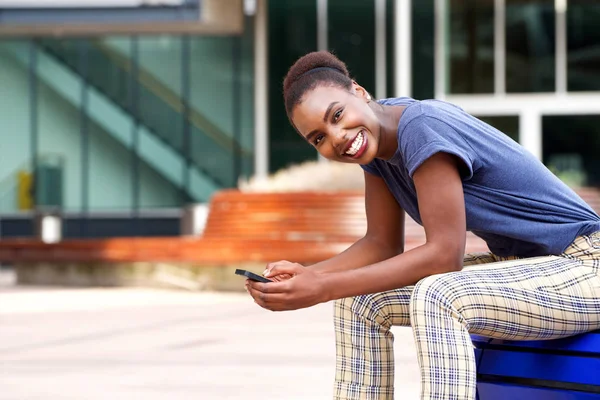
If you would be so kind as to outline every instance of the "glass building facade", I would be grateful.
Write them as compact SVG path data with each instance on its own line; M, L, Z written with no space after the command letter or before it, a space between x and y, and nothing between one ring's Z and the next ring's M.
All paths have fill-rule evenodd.
M530 148L557 175L572 185L600 185L600 171L597 153L600 154L600 73L600 36L594 27L600 22L600 3L588 0L513 0L491 1L457 0L442 1L436 0L437 6L445 10L445 18L438 22L438 28L447 33L443 44L445 59L434 61L439 72L437 96L459 104Z
M181 207L189 202L205 202L216 189L236 186L239 178L253 173L253 61L252 20L248 19L243 35L217 36L162 35L152 36L105 36L90 38L55 38L47 37L0 39L0 139L0 214L31 210L35 207L54 207L68 213L102 212Z

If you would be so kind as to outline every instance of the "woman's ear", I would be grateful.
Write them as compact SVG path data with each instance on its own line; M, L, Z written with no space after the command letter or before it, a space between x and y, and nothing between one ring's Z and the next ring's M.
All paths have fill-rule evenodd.
M353 90L356 96L363 98L368 102L372 100L371 96L363 87L359 85L354 81L353 82Z

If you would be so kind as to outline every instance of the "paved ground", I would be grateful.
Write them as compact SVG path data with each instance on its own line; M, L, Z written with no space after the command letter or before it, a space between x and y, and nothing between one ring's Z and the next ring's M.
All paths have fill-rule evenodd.
M330 304L288 313L273 313L262 310L244 294L203 293L142 289L70 289L14 286L11 272L0 272L0 400L56 400L141 399L148 400L303 399L319 400L331 398L334 369L334 346ZM418 374L410 330L399 328L394 331L396 335L396 398L405 400L418 399Z

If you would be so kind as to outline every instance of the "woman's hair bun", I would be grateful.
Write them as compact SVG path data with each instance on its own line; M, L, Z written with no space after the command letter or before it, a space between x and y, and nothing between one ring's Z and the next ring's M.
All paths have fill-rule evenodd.
M318 83L325 82L330 85L335 85L347 89L351 88L352 82L346 65L334 55L327 51L319 51L309 53L298 59L289 70L283 82L283 92L286 110L291 121L291 112L293 108L301 99L306 92L316 87Z
M349 73L345 64L334 55L327 51L315 51L307 54L297 60L289 70L285 78L283 87L285 92L289 90L290 86L306 73L316 68L330 68L336 70L345 76L349 78Z

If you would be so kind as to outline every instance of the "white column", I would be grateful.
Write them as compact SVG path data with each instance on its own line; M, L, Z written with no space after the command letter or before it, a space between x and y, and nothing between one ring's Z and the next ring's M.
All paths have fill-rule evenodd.
M386 31L386 0L375 0L375 94L374 92L375 97L379 99L387 97L387 80Z
M434 90L435 98L440 99L444 99L447 91L448 52L447 45L448 36L447 27L447 0L435 0L434 7Z
M567 24L566 20L567 4L567 0L555 0L555 24L556 46L555 50L556 54L555 56L556 92L560 94L565 94L567 91L567 43L566 34Z
M317 48L319 51L328 50L328 0L317 0ZM327 162L328 160L324 157L318 154L318 160L321 162Z
M537 158L541 160L542 158L542 116L538 109L526 109L521 112L519 123L519 138L520 144L533 154Z
M506 84L505 80L506 70L506 48L505 41L506 29L505 6L506 8L505 0L495 0L494 3L494 91L496 95L504 95L506 92Z
M317 49L320 51L324 50L328 50L328 0L317 0Z
M394 32L395 44L394 55L395 59L394 63L395 69L395 91L394 96L399 97L405 96L412 97L412 29L411 25L412 17L412 0L395 0L394 7Z
M260 179L264 179L268 176L269 166L269 153L268 98L268 14L267 6L268 0L257 0L256 5L254 40L254 102L255 106L254 125L255 140L254 144L255 156L255 176Z

